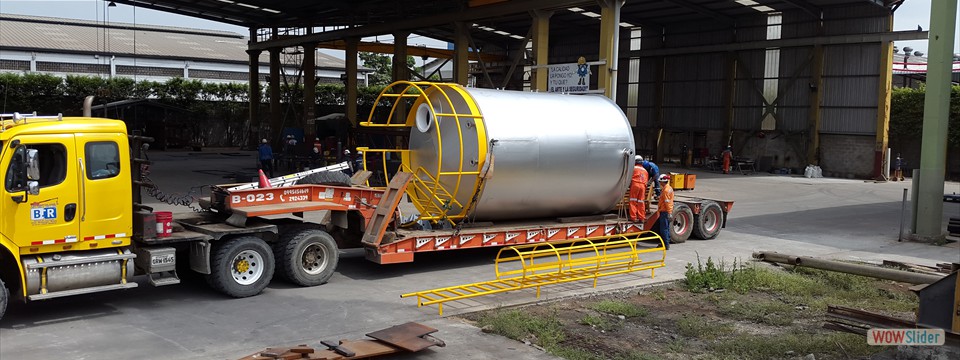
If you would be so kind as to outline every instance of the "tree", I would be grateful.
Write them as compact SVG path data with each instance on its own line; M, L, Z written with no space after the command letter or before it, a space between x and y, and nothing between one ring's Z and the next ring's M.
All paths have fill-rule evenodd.
M374 70L374 73L369 75L369 83L371 86L386 85L392 82L392 61L390 56L366 52L360 52L359 57L363 62L363 66ZM415 59L411 56L407 56L407 67L412 68L415 64Z

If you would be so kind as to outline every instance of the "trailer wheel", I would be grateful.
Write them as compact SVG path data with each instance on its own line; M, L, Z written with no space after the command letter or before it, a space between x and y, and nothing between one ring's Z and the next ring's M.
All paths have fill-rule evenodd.
M676 203L674 208L670 237L671 243L684 243L690 236L694 227L694 220L692 211L687 204Z
M259 294L270 282L274 273L274 256L270 248L262 239L252 236L244 236L226 241L217 249L211 260L212 270L206 278L211 287L227 295L238 298L247 297Z
M325 171L312 174L299 180L296 184L306 184L329 185L351 187L351 176L348 175L340 171Z
M705 240L713 239L718 235L721 230L724 218L723 212L719 204L712 202L705 202L701 208L700 214L695 216L695 224L693 230L693 234L694 238Z
M10 295L8 290L5 286L4 282L0 278L0 319L2 319L4 315L7 306L8 300Z
M322 230L303 230L296 233L285 245L285 252L280 261L282 272L288 280L301 286L316 286L327 282L333 274L337 266L339 257L338 248L332 236Z

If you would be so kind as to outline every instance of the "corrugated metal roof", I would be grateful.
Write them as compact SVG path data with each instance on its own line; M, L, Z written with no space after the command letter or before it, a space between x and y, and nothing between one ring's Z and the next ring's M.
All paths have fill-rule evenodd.
M168 60L173 59L248 63L247 39L237 33L123 23L112 23L108 26L102 23L90 21L5 14L0 14L0 48L43 52L108 54L145 57L161 57ZM342 69L345 61L324 53L316 52L316 68ZM261 64L269 64L269 52L263 52L260 57ZM292 62L284 56L280 56L283 62Z

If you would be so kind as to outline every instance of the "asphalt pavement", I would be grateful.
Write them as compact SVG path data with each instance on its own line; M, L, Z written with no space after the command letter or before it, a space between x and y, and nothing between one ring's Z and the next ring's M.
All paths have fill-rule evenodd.
M900 226L902 191L909 183L880 183L843 179L808 179L800 177L759 174L746 176L698 172L697 189L676 194L736 200L726 226L717 239L673 245L667 253L666 267L657 270L655 279L648 271L599 279L596 289L589 281L544 287L539 300L532 289L445 305L443 317L437 315L436 307L417 308L415 299L399 299L401 293L493 279L493 258L497 252L486 249L421 255L411 264L379 265L366 261L358 250L343 251L337 274L325 285L304 289L276 279L261 295L242 299L230 299L208 288L202 277L184 273L181 285L154 288L139 277L140 287L124 291L92 294L25 304L12 302L0 324L0 359L103 359L126 358L149 359L234 359L269 346L305 344L318 345L320 340L362 338L366 333L413 320L440 329L435 335L448 345L401 358L436 359L532 359L553 358L532 347L507 339L483 333L454 315L490 308L540 302L592 293L634 288L682 278L685 264L707 258L749 261L752 251L773 250L786 253L868 261L897 260L930 265L939 262L960 262L960 247L955 243L943 246L897 241ZM155 152L150 155L154 162L151 177L166 193L185 193L202 184L234 182L238 176L251 177L256 173L254 153L223 149L200 152ZM944 216L960 216L960 203L944 203ZM945 192L960 192L959 183L946 183ZM153 203L159 209L187 209Z

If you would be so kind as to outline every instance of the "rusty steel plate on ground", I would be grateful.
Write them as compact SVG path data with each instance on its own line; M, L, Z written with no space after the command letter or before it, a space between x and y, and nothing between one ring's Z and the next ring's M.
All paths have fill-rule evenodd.
M409 322L404 324L391 327L390 328L367 334L365 335L411 352L416 352L435 345L437 343L421 338L422 336L436 332L437 329L413 322Z

